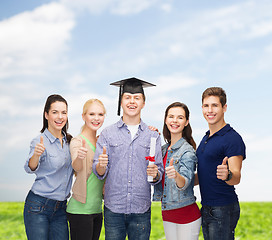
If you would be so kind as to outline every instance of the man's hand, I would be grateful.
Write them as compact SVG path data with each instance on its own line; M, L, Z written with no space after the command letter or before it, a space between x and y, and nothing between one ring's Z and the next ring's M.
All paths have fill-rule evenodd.
M150 164L152 165L148 165L147 168L147 174L148 176L152 176L153 178L157 178L156 177L158 173L158 166L154 164Z
M108 164L108 155L106 153L106 148L107 147L103 146L103 153L99 155L99 159L98 157L99 162L99 164L98 162L99 167L106 169L106 168Z
M225 181L228 177L228 170L229 170L227 162L228 161L228 157L225 157L222 162L222 164L217 166L217 178L222 180Z

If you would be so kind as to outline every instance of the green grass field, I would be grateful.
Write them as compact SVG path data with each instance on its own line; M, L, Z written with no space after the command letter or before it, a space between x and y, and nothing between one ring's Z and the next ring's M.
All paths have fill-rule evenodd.
M241 216L238 225L236 229L236 239L243 240L267 240L272 239L272 202L241 202ZM0 239L18 240L22 239L26 239L24 228L23 219L23 207L24 203L20 202L0 202ZM152 225L151 235L150 240L161 240L165 239L164 234L162 222L161 215L160 203L156 202L152 202L152 220L151 218ZM104 239L104 230L103 228L100 239ZM201 232L199 239L204 239Z

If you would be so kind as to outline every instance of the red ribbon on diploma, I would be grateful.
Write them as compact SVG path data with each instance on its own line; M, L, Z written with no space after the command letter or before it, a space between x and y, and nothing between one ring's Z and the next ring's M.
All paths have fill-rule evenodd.
M147 160L153 162L155 162L155 156L151 157L152 156L148 156L144 158Z

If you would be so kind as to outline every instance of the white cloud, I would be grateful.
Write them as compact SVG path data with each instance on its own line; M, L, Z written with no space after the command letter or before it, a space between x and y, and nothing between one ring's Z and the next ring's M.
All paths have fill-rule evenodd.
M230 44L235 48L235 44L245 41L249 41L253 38L257 38L266 36L272 33L272 29L271 25L272 19L271 13L272 9L272 4L268 2L265 4L259 4L259 2L250 2L243 3L238 3L231 6L223 7L215 9L196 11L189 20L185 19L162 30L158 33L153 35L153 39L159 39L159 41L154 40L153 48L158 48L160 55L167 59L173 57L179 57L185 59L191 59L197 56L203 56L205 52L211 49L217 48L217 50L214 54L221 50L223 45Z
M56 60L58 60L67 47L67 42L71 36L70 34L75 24L72 12L59 3L51 3L39 7L30 12L24 12L7 19L0 22L0 43L1 47L0 58L0 78L8 77L16 75L27 74L38 74L43 72L48 66L56 64Z
M172 11L172 5L168 3L163 3L163 5L162 3L160 7L164 12L169 13Z
M142 12L142 11L147 9L152 6L159 1L157 0L140 0L142 1L136 0L119 0L115 2L117 3L116 4L112 9L112 13L120 15L125 15L136 14Z
M118 15L125 15L136 14L145 10L152 6L160 1L161 0L140 0L142 1L134 0L91 0L93 1L87 0L76 0L78 1L70 0L61 0L61 3L73 9L80 11L84 10L88 10L91 14L100 14L105 11L110 12L113 14Z
M156 88L153 92L157 95L162 93L167 94L168 92L177 91L184 88L189 88L197 84L198 82L198 80L191 77L184 76L184 74L180 73L176 73L171 75L165 76L160 76L156 82L157 86Z
M61 0L60 2L64 5L68 7L77 11L86 10L93 14L99 14L109 7L113 1L111 0L76 0L78 1L70 0Z
M229 57L224 46L229 45L233 51L243 42L249 40L249 36L253 37L258 35L255 31L253 26L260 23L266 30L261 31L269 34L269 29L263 26L269 26L272 18L269 15L272 10L272 4L259 4L251 1L235 4L230 6L207 10L197 11L193 14L191 18L184 18L183 21L173 22L157 32L153 32L147 36L138 35L120 40L120 44L106 52L100 52L99 56L93 56L95 59L91 72L92 75L102 77L109 71L113 75L118 74L122 68L124 72L142 73L151 67L163 65L167 66L175 61L189 61L197 57L203 57L208 53L209 57L205 63L215 64L218 59L230 61ZM105 0L95 1L79 0L81 1L63 0L62 3L69 7L89 9L92 12L115 11L116 14L135 14L140 9L155 7L161 7L163 3L160 1L135 1L119 0L109 1ZM243 56L252 56L250 48L238 48L237 53L243 53ZM88 61L92 61L92 55ZM217 49L212 52L211 49Z

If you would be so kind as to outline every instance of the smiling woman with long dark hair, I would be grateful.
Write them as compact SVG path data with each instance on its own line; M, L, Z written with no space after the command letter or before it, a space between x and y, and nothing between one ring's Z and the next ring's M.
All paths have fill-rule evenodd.
M30 145L30 150L28 158L25 164L25 169L27 173L34 173L36 177L35 181L25 200L24 215L24 220L27 237L29 240L36 239L43 240L52 239L69 240L69 235L66 214L66 201L70 194L73 170L71 164L71 160L69 148L69 144L72 136L66 132L68 127L67 106L67 102L62 96L54 94L49 96L45 104L43 115L43 126L40 135L33 139Z
M161 201L162 203L162 216L165 235L167 240L176 240L180 239L189 240L197 240L198 238L201 224L201 214L195 200L193 189L194 185L194 172L196 168L197 160L195 152L196 145L192 135L192 130L189 121L189 108L184 104L179 102L175 102L168 106L165 112L163 134L166 144L162 147L163 161L165 169L165 173L162 179L162 184L155 185L154 194L154 200Z

